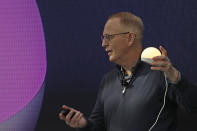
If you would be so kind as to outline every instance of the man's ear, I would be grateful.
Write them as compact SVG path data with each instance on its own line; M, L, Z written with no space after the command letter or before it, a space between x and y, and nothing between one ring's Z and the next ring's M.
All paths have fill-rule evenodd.
M129 39L128 40L129 44L127 45L132 46L136 38L136 36L134 32L130 32L132 33L129 33Z

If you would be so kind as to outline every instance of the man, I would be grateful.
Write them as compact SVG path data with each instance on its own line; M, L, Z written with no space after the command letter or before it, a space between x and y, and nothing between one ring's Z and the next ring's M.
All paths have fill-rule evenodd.
M70 107L63 105L62 109L70 109L70 112L65 117L61 112L59 115L60 119L64 120L70 127L77 128L82 131L151 131L149 130L158 131L176 131L176 117L177 105L179 105L187 110L191 111L196 109L197 105L195 101L195 97L196 87L188 82L187 81L171 63L167 56L166 50L161 45L160 48L163 56L154 57L152 65L150 65L140 61L140 57L142 50L143 24L141 19L133 14L128 12L120 12L109 17L104 27L102 39L102 45L109 57L109 61L114 63L118 66L110 72L106 74L101 82L97 99L95 106L89 118L85 118L82 113ZM73 112L75 114L72 118Z

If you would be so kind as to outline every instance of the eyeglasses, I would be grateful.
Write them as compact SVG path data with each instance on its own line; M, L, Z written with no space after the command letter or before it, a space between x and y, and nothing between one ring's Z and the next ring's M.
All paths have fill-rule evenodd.
M116 35L127 34L131 32L124 32L122 33L113 34L109 35L110 34L105 34L101 36L101 41L105 40L106 41L108 42L111 41Z

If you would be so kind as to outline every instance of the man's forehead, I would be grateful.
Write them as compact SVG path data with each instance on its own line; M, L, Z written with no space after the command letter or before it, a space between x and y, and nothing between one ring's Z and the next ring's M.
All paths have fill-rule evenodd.
M104 34L111 34L118 33L122 31L123 31L122 25L120 23L120 19L118 18L111 18L113 19L109 19L106 23L104 27L103 35Z

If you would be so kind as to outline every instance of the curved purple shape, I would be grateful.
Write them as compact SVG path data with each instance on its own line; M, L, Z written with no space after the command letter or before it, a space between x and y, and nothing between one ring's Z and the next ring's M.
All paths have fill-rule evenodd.
M26 105L25 107L10 118L9 119L9 120L4 121L0 123L0 131L35 131L35 129L37 122L39 116L40 110L42 103L45 87L45 82L44 82L41 88L34 98L33 98L31 102Z
M1 0L0 3L0 122L8 119L26 106L30 102L40 89L44 80L46 72L46 54L45 43L42 25L41 20L37 6L35 0Z

